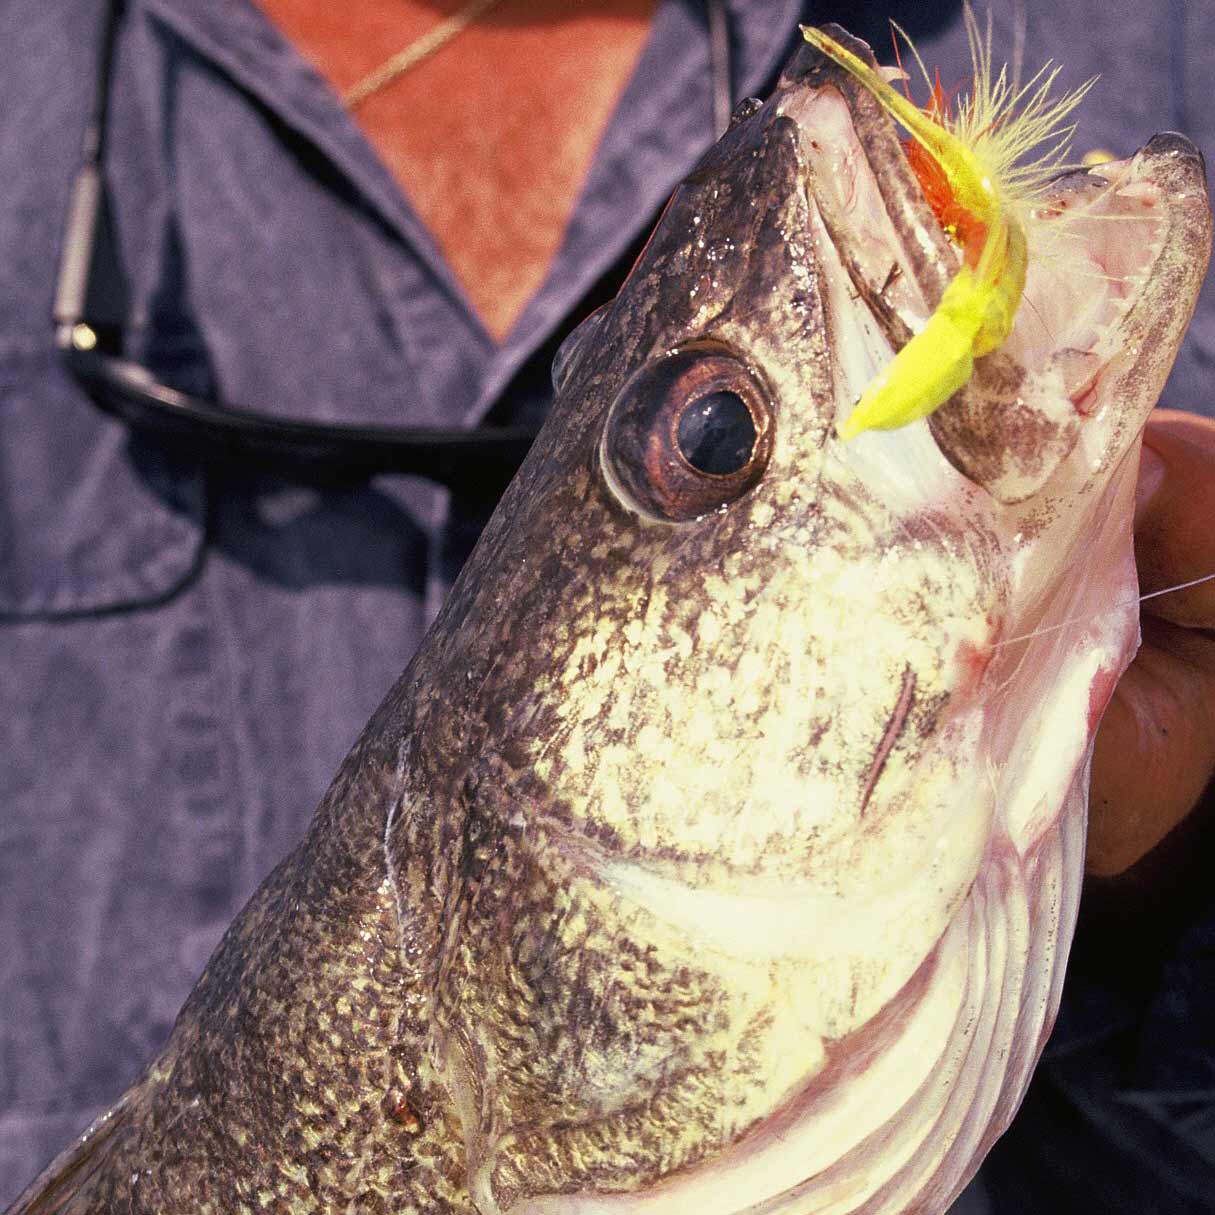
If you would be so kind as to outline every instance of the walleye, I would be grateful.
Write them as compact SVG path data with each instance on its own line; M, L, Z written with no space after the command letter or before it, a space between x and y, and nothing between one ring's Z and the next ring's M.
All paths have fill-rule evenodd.
M929 320L960 260L927 204L887 113L851 75L808 46L793 59L767 104L751 103L679 188L618 298L573 335L554 366L558 403L419 652L345 761L300 848L272 874L225 936L150 1070L19 1199L12 1213L408 1212L417 1215L941 1215L1013 1115L1055 1015L1080 886L1089 746L1103 707L1136 642L1135 578L1129 526L1140 436L1191 312L1207 259L1211 227L1200 155L1182 136L1160 135L1129 160L1063 176L1039 205L1025 298L1010 337L930 419L841 441L838 430L868 383ZM868 48L833 28L829 37L872 64Z

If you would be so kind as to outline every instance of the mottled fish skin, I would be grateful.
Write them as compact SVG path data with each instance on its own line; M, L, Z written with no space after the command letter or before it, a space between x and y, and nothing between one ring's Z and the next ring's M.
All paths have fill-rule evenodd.
M300 848L273 873L225 936L150 1071L16 1203L12 1213L392 1212L396 1215L570 1215L696 1211L702 1215L941 1214L1014 1112L1054 1015L1078 892L1089 746L1103 702L1134 646L1135 610L1108 611L1134 581L1128 521L1139 434L1180 339L1205 266L1210 224L1199 157L1175 136L1077 188L1104 207L1143 206L1134 281L1101 321L1085 414L1058 406L1065 374L1021 332L933 422L840 445L834 430L875 366L932 310L957 260L926 212L888 122L868 97L807 49L791 63L774 98L738 122L681 186L619 297L561 356L559 402L421 649L346 760ZM767 467L747 492L677 523L659 519L634 493L653 469L620 465L626 410L670 384L671 351L690 365L718 358L755 402Z

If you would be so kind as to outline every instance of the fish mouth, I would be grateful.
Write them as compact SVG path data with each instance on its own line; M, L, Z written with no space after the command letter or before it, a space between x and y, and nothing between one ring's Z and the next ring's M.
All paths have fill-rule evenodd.
M1002 348L976 361L974 377L928 423L948 463L1004 503L1024 502L1054 476L1083 434L1090 474L1099 473L1126 448L1125 420L1108 407L1129 374L1169 365L1190 316L1174 302L1195 297L1189 285L1203 274L1211 237L1203 157L1190 140L1172 132L1158 135L1131 158L1063 172L1036 200L1028 219L1029 267L1016 325ZM962 261L958 251L933 215L891 119L869 92L813 48L805 47L788 66L773 104L796 123L807 168L819 255L827 265L828 316L837 363L837 428L870 381L928 320ZM831 35L874 64L868 46L829 26ZM881 436L865 435L862 442L881 443ZM1149 314L1164 308L1167 321Z

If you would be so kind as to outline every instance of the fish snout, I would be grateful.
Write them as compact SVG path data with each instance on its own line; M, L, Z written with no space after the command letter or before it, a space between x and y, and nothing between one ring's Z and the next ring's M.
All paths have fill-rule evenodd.
M1206 175L1205 158L1196 144L1185 135L1174 131L1166 131L1157 134L1145 145L1142 154L1149 157L1158 158L1178 159L1186 162L1205 179Z

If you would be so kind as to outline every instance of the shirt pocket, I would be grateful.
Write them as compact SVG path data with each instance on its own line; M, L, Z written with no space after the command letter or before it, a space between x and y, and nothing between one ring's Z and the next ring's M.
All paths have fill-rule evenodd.
M96 406L49 349L0 355L0 619L54 618L145 606L164 599L187 583L201 560L204 532L204 481L198 466L168 453Z

